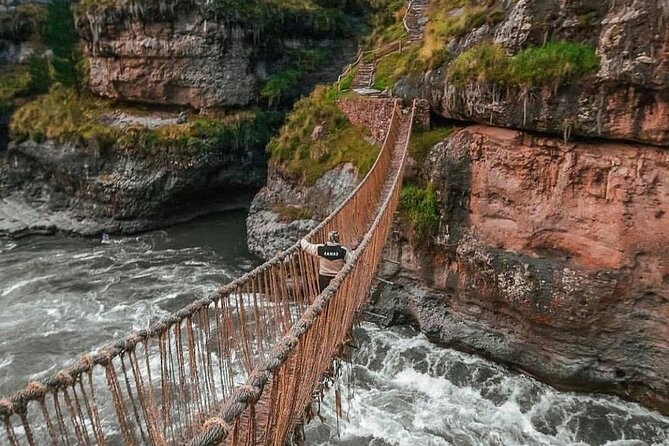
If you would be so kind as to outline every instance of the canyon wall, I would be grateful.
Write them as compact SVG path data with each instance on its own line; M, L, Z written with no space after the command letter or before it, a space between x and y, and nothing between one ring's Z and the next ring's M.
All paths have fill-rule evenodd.
M437 342L479 353L514 366L560 387L612 392L669 413L669 275L669 153L666 149L612 142L571 143L511 130L471 125L433 148L421 173L436 186L442 211L440 229L429 242L418 243L404 227L388 249L388 255L400 261L403 267L388 274L400 286L380 295L373 312L385 314L387 321L412 321Z
M90 66L89 86L92 92L102 97L150 103L186 105L196 108L247 105L253 101L257 85L252 57L256 52L254 46L246 42L244 30L224 24L208 21L200 15L190 2L176 2L174 15L151 20L122 16L117 20L106 20L88 13L79 20L81 31L87 42L87 56Z
M311 50L327 52L331 63L318 67L316 75L306 80L307 93L319 81L335 79L341 67L355 54L355 43L350 39L341 39L318 36L266 35L260 30L219 17L208 8L209 2L174 0L164 3L140 2L78 9L77 26L85 42L87 59L90 66L89 85L92 92L102 97L135 102L189 106L196 109L220 107L240 107L258 102L260 88L271 75L291 67L290 51Z
M445 117L497 126L544 132L556 135L573 135L637 141L664 146L669 145L669 36L669 5L664 0L624 0L613 2L602 2L598 0L494 1L495 8L503 12L503 18L497 22L489 21L450 40L446 48L449 61L433 70L404 78L394 89L395 94L407 98L423 98L429 100L434 112ZM457 56L485 42L498 45L510 55L528 47L541 45L548 41L582 42L594 47L600 63L596 72L567 82L542 82L540 78L525 86L489 81L484 74L473 69L465 82L456 82L448 75ZM467 11L456 7L451 13L455 17Z
M581 0L521 1L488 3L504 12L498 20L485 22L452 38L446 45L447 60L435 69L409 75L397 83L393 91L406 99L427 99L434 114L465 127L432 149L425 163L411 170L407 181L436 187L440 211L439 230L426 240L417 240L408 224L398 220L396 234L389 242L386 255L402 265L385 264L381 270L397 285L377 294L373 310L385 324L414 323L434 341L484 355L536 376L556 386L579 390L611 392L669 413L669 255L665 248L669 240L669 41L669 5L659 0L626 0L615 2ZM489 80L483 68L473 62L467 79L453 78L457 57L484 44L503 48L508 57L552 41L582 42L593 47L600 66L590 74L544 85L538 83L523 86ZM453 8L451 18L465 15L467 8Z

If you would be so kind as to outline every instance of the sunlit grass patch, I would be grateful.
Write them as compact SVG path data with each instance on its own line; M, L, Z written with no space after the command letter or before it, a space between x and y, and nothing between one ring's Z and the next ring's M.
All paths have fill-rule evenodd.
M459 55L453 62L449 68L449 76L451 81L461 86L469 82L493 82L508 85L525 87L549 85L559 85L577 77L596 72L599 67L599 59L593 46L577 42L558 41L548 43L542 46L526 48L511 57L500 45L492 43L482 43Z
M343 163L351 162L362 175L369 171L378 153L378 148L366 140L366 136L363 131L353 126L336 105L337 92L335 87L318 86L311 95L298 101L278 136L272 139L268 147L271 163L281 166L286 172L299 178L310 186L328 171ZM312 140L312 134L317 125L322 126L322 135L316 140Z

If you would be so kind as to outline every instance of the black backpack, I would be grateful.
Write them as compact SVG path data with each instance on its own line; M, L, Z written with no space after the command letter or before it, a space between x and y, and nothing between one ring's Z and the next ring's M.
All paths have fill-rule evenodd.
M331 261L344 259L346 256L347 250L341 246L336 246L322 245L318 247L318 255L321 257Z

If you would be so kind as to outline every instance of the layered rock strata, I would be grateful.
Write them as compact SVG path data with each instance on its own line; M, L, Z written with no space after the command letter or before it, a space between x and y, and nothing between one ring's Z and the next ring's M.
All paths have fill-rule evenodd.
M488 22L450 41L446 49L451 59L483 42L492 42L501 46L511 55L531 46L540 46L547 41L569 41L584 42L593 46L600 61L598 72L573 82L523 87L490 82L473 73L469 81L461 85L449 79L450 62L433 71L404 79L395 87L395 93L406 98L420 97L429 100L434 111L445 117L511 128L516 128L567 136L573 135L637 141L669 147L669 18L669 7L666 2L655 0L627 0L612 2L588 0L537 1L521 0L516 2L495 2L504 13L500 23ZM456 9L451 12L454 17L465 12Z
M247 106L258 101L260 88L270 75L285 69L290 63L287 59L288 50L315 50L329 52L332 62L318 74L305 77L305 84L312 87L319 81L336 79L339 70L355 52L354 41L313 37L289 38L278 36L268 43L258 41L260 30L251 30L221 19L207 10L208 1L173 0L168 2L152 3L122 4L117 7L81 9L77 16L77 26L86 43L87 58L90 66L89 87L95 94L103 97L135 102L189 106L198 109L206 108Z
M439 231L428 246L414 243L410 237L392 242L388 252L403 263L392 280L404 286L382 294L373 312L385 314L390 321L414 321L435 341L482 354L519 368L559 386L589 391L600 390L615 393L669 413L669 253L669 152L660 148L611 142L565 144L557 140L504 129L476 126L467 128L432 149L423 174L437 187L443 212Z

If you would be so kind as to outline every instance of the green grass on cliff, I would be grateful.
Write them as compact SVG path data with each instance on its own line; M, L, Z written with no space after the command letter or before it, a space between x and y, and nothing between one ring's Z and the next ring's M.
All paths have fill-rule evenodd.
M406 10L404 0L369 0L369 4L374 12L371 18L371 25L372 29L370 34L363 38L363 45L366 49L379 48L389 43L402 36L405 32L402 20Z
M362 131L354 127L336 105L336 87L328 87L318 86L311 95L298 101L278 135L272 139L268 147L271 163L282 170L309 185L313 184L328 171L343 163L351 162L362 175L369 171L378 153L378 148L365 140L365 136ZM323 136L315 141L311 138L314 128L319 125L323 126Z
M404 186L401 191L400 199L399 212L400 220L411 227L414 235L418 241L425 241L439 230L440 214L440 209L439 200L434 184L430 183L425 187L420 187L412 184Z
M241 112L230 115L190 116L187 123L168 125L153 129L140 126L131 126L123 129L106 125L102 119L105 114L123 111L140 116L146 112L129 109L120 109L110 102L84 95L78 95L72 90L55 86L48 94L40 96L16 110L11 119L10 128L12 139L20 142L28 139L38 142L52 140L61 143L70 143L80 147L114 151L141 156L152 156L161 153L189 156L202 152L211 152L219 150L232 150L252 145L261 146L268 140L276 123L275 114L256 111Z
M29 90L31 79L30 73L28 67L22 66L14 66L4 67L0 67L0 111L5 111L11 108L14 98L23 94Z
M494 25L500 22L504 16L503 10L479 2L471 0L433 0L430 4L428 11L429 20L427 24L423 41L406 47L403 52L389 55L380 60L376 68L374 87L382 90L392 87L397 81L403 77L428 70L437 68L445 64L451 58L445 48L452 39L462 36L476 28L485 24ZM372 45L367 47L379 48L404 34L405 30L402 22L406 9L403 2L392 3L394 13L386 14L385 21L380 21L374 31L371 38Z
M380 90L384 90L391 87L402 77L406 75L420 70L421 65L416 63L417 52L418 48L414 46L413 48L408 48L400 53L395 53L388 55L380 60L376 66L374 82L373 87Z
M492 6L492 2L482 2L470 0L431 0L428 12L429 20L426 27L424 38L419 55L420 60L430 68L435 68L445 62L448 55L445 48L452 39L460 37L486 24L493 26L502 21L504 17L504 11Z
M522 50L513 56L509 56L501 46L493 43L482 43L460 54L453 62L449 68L449 78L455 84L461 86L471 82L491 82L505 85L522 87L551 86L563 84L571 80L597 71L599 67L599 59L593 47L584 43L559 41L548 43L540 47L530 47Z
M451 135L453 131L453 127L440 127L428 130L416 130L412 133L409 148L410 154L415 161L421 164L425 161L431 148L437 144L443 141Z

